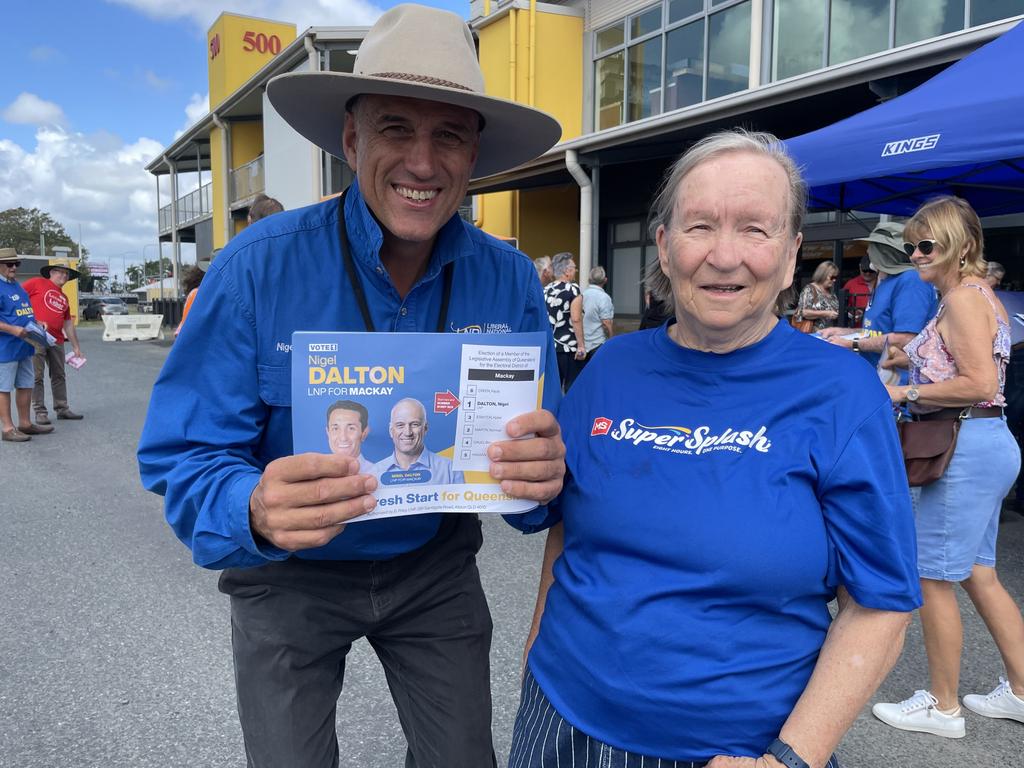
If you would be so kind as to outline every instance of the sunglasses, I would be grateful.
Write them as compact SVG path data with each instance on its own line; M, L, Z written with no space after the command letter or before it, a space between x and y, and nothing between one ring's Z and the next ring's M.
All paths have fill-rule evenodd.
M922 255L928 256L932 253L937 244L937 242L933 240L921 240L916 245L912 243L903 243L903 249L908 256L912 256L916 250L920 251Z
M10 266L16 268L21 266L21 261L7 261L5 262L0 262L0 266Z

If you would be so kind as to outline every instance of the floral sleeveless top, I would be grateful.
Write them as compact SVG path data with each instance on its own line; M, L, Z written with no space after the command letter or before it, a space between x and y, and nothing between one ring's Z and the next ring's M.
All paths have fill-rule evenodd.
M915 385L933 383L949 380L959 375L956 364L937 329L937 322L941 318L945 304L940 304L937 313L919 334L904 348L911 361L910 383ZM1001 318L992 297L979 284L967 283L960 287L978 289L988 301L996 318L997 328L993 343L993 358L997 366L999 386L997 394L992 401L976 403L974 407L1002 407L1006 404L1004 393L1007 366L1011 348L1011 334L1009 324ZM915 411L938 410L934 408L914 408Z

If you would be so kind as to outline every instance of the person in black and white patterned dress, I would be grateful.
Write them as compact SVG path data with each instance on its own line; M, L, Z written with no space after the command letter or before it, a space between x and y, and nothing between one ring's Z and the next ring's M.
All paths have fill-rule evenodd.
M548 310L556 351L560 379L563 391L567 391L574 381L579 370L575 357L578 346L577 336L571 321L571 306L574 299L580 295L580 288L574 281L577 269L571 253L565 252L553 256L551 266L555 280L545 287L544 294Z

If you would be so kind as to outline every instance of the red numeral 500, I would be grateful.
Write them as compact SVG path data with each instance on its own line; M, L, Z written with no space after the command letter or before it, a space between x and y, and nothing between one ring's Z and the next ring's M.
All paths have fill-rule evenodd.
M270 53L274 55L280 53L281 47L281 43L280 38L276 35L267 35L263 33L255 33L251 31L246 31L243 37L243 50L248 51L256 51L260 53Z

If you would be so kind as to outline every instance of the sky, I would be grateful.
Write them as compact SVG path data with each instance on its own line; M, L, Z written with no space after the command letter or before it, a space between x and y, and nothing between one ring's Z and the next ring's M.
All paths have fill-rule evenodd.
M310 26L368 26L396 0L71 0L26 0L4 3L5 44L0 47L0 210L36 207L51 214L75 240L80 236L92 262L108 261L112 273L123 274L124 266L156 258L156 181L143 168L188 127L208 111L206 32L218 15L225 11L294 23L300 32ZM420 0L425 4L468 15L469 0ZM170 202L167 190L162 186L161 203ZM183 262L195 257L183 248Z

